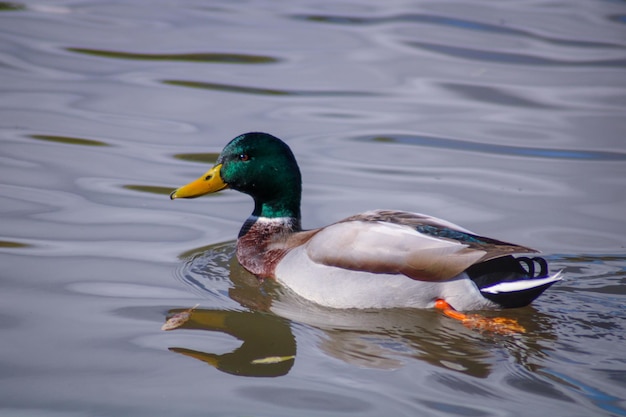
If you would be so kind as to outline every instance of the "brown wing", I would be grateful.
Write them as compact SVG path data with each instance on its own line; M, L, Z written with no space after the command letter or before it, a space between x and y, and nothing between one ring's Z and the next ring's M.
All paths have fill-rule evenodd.
M513 253L537 252L529 248L475 235L465 229L448 222L431 217L413 213L389 211L375 211L354 216L319 230L306 244L307 255L314 261L323 264L347 269L383 273L400 273L417 280L432 281L443 281L454 277L475 263Z

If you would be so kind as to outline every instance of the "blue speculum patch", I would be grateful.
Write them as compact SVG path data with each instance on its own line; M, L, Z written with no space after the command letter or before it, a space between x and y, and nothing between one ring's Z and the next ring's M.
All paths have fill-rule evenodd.
M447 228L430 225L420 225L416 226L416 230L421 233L436 237L446 238L458 240L463 242L474 243L488 243L474 235L466 233L460 231Z

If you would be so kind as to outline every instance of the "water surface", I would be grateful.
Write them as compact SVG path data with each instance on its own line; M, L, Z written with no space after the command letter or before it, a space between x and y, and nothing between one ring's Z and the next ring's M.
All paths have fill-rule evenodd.
M402 1L299 2L111 1L0 2L0 265L0 414L14 416L235 416L435 415L440 416L626 416L625 294L626 266L626 118L626 9L620 1L511 3ZM247 197L230 191L198 200L169 202L168 192L205 172L226 142L242 132L267 131L287 140L297 156L304 176L303 224L311 229L368 209L389 208L422 212L449 219L479 233L543 250L553 270L563 269L566 278L529 307L496 313L519 321L528 331L514 336L480 333L430 310L334 311L307 303L272 282L259 282L233 260L234 238L253 206ZM161 331L166 318L198 304L191 317L179 330Z

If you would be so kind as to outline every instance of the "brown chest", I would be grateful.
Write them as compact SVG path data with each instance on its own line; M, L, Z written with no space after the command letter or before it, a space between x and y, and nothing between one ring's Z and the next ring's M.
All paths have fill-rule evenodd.
M237 258L240 264L250 272L260 278L274 278L274 273L276 266L288 251L284 228L280 224L264 223L257 222L249 228L249 229L244 235L240 236L237 242Z

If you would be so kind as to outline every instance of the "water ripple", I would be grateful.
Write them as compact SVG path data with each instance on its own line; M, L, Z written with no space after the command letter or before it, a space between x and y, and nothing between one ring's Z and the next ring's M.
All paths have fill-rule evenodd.
M4 240L0 240L0 248L24 248L32 246L32 245L26 243L13 241Z
M154 61L167 61L174 62L178 61L191 62L237 64L267 64L281 62L276 58L268 56L230 53L181 53L177 54L139 53L91 49L83 48L69 47L65 50L81 54L107 58L131 60Z
M591 401L595 405L599 408L613 415L620 416L626 416L626 409L620 406L621 399L600 390L575 378L554 370L543 370L542 373L543 373L559 382L564 386L575 392L579 392Z
M24 10L26 7L23 5L18 3L10 2L0 2L0 11L13 11Z
M485 153L490 154L501 154L528 157L535 157L555 159L576 160L617 161L626 160L626 153L602 151L536 148L469 142L461 140L420 135L396 134L395 135L363 136L353 138L352 140L370 142L383 142L407 144L427 147L438 148Z
M216 301L228 302L229 296L229 288L231 287L230 274L230 263L234 255L235 246L233 242L226 242L193 249L178 256L184 261L180 263L174 273L175 278L185 284L199 294L213 298Z
M65 144L85 146L111 146L104 142L96 140L90 139L63 136L49 135L34 134L29 136L30 138L45 141Z
M610 21L622 24L626 24L626 15L617 14L613 15L607 16Z
M219 156L219 153L182 153L173 155L174 158L180 160L191 162L203 163L210 164L214 164L217 160Z
M169 196L172 191L172 187L152 186L148 185L136 184L127 184L122 186L124 189L146 193Z
M446 45L424 42L411 41L404 44L420 49L462 59L511 64L542 66L575 67L611 67L622 68L626 66L626 59L568 60L549 58L518 53L493 51L456 46Z
M340 24L352 26L363 25L377 25L391 23L424 23L459 28L469 30L524 37L538 40L557 45L596 48L600 47L621 48L624 46L616 44L605 42L574 40L562 39L539 35L529 31L500 25L485 23L464 19L433 15L408 13L390 16L378 17L361 17L329 15L292 15L291 18L323 23ZM624 16L617 16L612 20L621 21Z
M277 397L282 398L282 405L292 409L322 412L351 413L362 413L374 407L369 401L359 397L332 392L317 390L287 387L253 386L243 387L238 389L238 393L244 398L249 398L256 401L268 403L274 405Z
M498 105L539 109L555 108L554 107L538 101L527 98L508 92L503 91L501 88L485 86L465 84L455 83L441 83L438 85L470 100L492 103Z
M225 92L249 94L255 95L276 96L304 96L308 97L323 96L330 96L334 97L341 96L378 96L379 94L369 92L347 91L326 91L274 89L242 86L227 84L204 82L180 80L161 80L162 83L170 85Z

